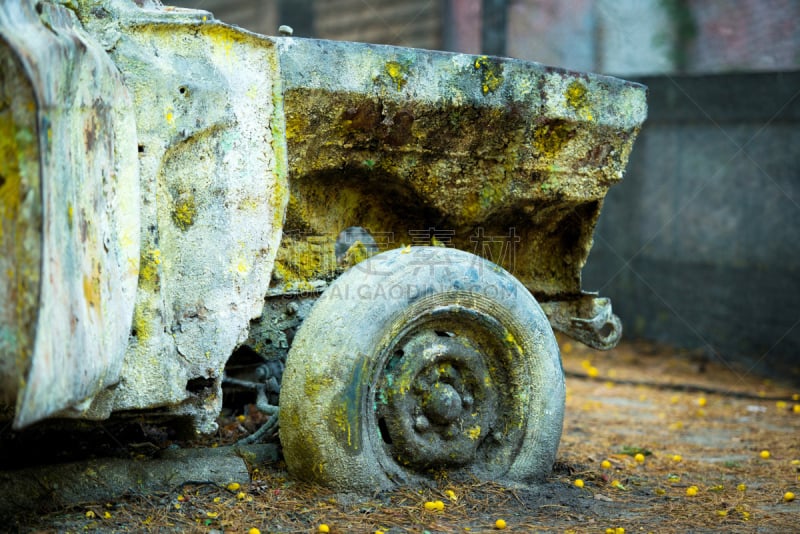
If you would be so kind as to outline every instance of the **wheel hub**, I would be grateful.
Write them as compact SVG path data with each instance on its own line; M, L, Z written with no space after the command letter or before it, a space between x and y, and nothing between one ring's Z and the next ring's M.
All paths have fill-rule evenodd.
M415 334L396 346L393 355L386 364L378 389L376 414L379 418L383 441L400 463L418 468L431 468L461 465L471 462L483 439L490 434L496 418L496 395L484 355L466 338L440 332L426 330Z

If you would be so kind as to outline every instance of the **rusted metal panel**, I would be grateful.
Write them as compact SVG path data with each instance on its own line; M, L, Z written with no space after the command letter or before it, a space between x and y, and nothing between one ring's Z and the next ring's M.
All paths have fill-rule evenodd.
M514 274L542 301L582 299L580 273L591 246L593 229L608 187L620 180L638 130L646 115L645 87L609 77L581 74L523 61L391 47L285 38L281 44L292 198L287 214L286 234L276 273L284 287L313 287L313 280L331 279L337 274L326 267L338 232L357 225L382 238L377 240L381 251L405 244L429 244L433 237L495 261Z
M130 328L138 271L139 225L139 191L135 133L130 97L118 73L101 48L81 28L74 13L57 4L16 0L0 4L0 31L4 71L0 114L3 132L3 182L0 186L0 217L2 221L0 301L2 305L2 365L6 398L17 395L15 425L22 426L84 401L118 380Z

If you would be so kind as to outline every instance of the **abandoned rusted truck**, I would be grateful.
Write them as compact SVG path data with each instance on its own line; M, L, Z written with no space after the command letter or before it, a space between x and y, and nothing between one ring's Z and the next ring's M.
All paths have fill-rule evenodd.
M613 347L622 332L608 300L581 290L581 274L605 194L620 179L646 112L645 87L609 77L572 72L518 60L283 36L265 37L219 22L209 12L165 7L147 0L7 0L0 4L0 397L3 417L19 429L52 418L104 419L114 415L185 416L201 434L215 431L224 387L249 390L278 433L291 473L341 488L383 488L431 476L432 471L464 469L486 479L536 480L551 470L561 433L565 395L563 373L553 328L598 349Z

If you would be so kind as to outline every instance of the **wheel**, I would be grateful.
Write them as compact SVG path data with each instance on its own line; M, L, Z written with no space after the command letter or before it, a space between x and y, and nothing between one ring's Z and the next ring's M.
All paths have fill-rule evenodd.
M348 270L324 292L298 331L288 356L280 394L280 438L288 469L293 476L345 490L375 490L432 478L443 471L468 470L482 479L530 481L544 478L552 468L562 430L565 389L558 345L544 313L527 289L509 273L492 263L460 250L437 247L415 247L384 252Z

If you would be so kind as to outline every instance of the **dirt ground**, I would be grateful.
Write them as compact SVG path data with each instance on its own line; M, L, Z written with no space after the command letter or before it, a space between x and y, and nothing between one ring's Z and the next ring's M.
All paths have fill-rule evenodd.
M562 354L567 380L567 411L557 464L547 483L536 487L519 487L444 476L428 488L405 488L369 496L343 494L288 479L280 463L252 466L252 482L239 488L225 488L200 482L177 487L168 492L117 497L46 513L35 508L0 522L0 530L28 532L233 532L330 533L471 533L496 531L501 519L509 532L613 533L664 532L744 532L787 533L800 531L800 387L768 380L726 364L651 345L626 343L609 352L601 353L561 339ZM212 444L229 442L255 420L231 414Z

